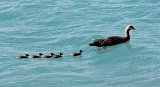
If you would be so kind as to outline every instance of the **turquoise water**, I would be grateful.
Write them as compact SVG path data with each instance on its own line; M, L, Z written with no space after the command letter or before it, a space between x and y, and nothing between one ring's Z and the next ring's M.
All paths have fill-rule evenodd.
M160 28L160 0L88 0L0 0L0 55L0 87L159 87L160 83L160 45ZM122 35L127 24L132 24L136 29L135 31L131 31L131 40L127 43L105 48L97 48L88 46L92 39L100 38L115 35ZM37 59L16 59L17 55L28 53L29 54L36 54L40 52L45 54L63 52L64 54L63 58L57 59L44 59L43 58ZM84 51L81 57L69 57L68 54L80 49Z

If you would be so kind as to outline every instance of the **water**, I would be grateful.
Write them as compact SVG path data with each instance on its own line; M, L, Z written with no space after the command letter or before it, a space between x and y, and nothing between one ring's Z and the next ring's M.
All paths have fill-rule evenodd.
M160 30L160 16L160 0L87 0L15 0L0 0L0 55L0 87L63 87L158 87L160 84L160 49L159 50L160 44L159 36ZM115 35L122 35L125 27L127 24L132 24L136 29L135 31L131 31L131 40L126 43L102 49L88 46L92 39L100 38ZM22 60L14 58L18 55L27 53L30 54L36 54L40 52L45 54L63 52L64 54L63 58L57 59L23 59ZM84 51L82 57L69 57L68 54L81 49Z

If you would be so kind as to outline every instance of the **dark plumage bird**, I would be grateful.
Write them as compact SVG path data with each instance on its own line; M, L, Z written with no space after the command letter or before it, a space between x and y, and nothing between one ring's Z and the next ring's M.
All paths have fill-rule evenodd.
M55 54L54 53L50 53L50 55L45 55L42 57L47 58L52 58Z
M32 55L31 58L41 58L43 54L41 53L37 54L39 55Z
M62 57L63 53L58 53L60 54L56 54L51 57L53 58L58 58Z
M71 56L77 56L82 55L80 54L84 51L80 50L79 51L69 54Z
M25 58L29 58L29 55L27 54L23 55L22 55L15 57L21 59Z
M93 46L102 47L110 46L122 43L129 41L130 39L129 31L133 29L135 30L135 29L132 25L128 25L125 29L125 33L124 36L119 37L121 36L111 36L106 38L98 39L94 40L94 42L89 44L89 46Z

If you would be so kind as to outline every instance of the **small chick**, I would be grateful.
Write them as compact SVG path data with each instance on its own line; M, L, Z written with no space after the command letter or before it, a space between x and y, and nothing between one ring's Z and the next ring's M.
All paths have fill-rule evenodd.
M31 58L41 58L43 54L41 53L37 54L39 55L32 55Z
M23 55L22 55L15 57L21 59L25 58L29 58L29 55L27 54Z
M77 56L82 55L80 54L84 51L80 50L79 51L69 54L69 56Z
M53 58L58 58L62 57L63 53L59 53L59 54L56 55L56 54L51 57Z
M51 58L56 54L52 53L49 55L45 55L42 57L47 58Z

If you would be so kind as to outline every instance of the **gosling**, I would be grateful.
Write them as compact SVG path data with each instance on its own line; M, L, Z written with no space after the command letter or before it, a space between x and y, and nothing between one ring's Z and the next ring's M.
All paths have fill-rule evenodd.
M80 56L83 51L81 50L78 51L70 54L68 55L70 56Z

